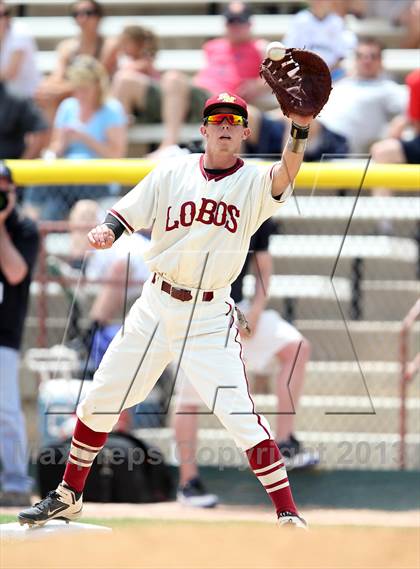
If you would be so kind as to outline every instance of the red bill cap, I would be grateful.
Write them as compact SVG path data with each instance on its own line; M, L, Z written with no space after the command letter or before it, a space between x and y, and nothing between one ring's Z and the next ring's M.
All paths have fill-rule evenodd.
M203 111L203 118L207 117L211 114L213 110L219 107L227 107L232 108L233 111L247 119L248 117L248 111L246 102L240 97L236 95L227 92L223 92L208 99L205 104Z

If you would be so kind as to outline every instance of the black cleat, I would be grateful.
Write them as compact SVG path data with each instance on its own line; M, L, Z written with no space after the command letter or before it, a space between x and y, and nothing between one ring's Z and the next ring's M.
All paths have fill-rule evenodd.
M49 492L45 498L31 507L21 511L18 515L18 520L21 525L38 526L42 526L49 521L53 519L63 520L67 522L79 519L81 515L83 506L82 501L82 495L77 496L75 492L61 483L55 491Z
M177 500L180 504L191 507L206 508L210 508L215 507L218 503L218 497L215 495L207 492L201 480L197 477L189 481L183 486L178 488L177 496Z
M319 453L315 451L306 450L302 447L300 442L292 434L288 440L276 442L283 457L286 470L311 468L319 464Z

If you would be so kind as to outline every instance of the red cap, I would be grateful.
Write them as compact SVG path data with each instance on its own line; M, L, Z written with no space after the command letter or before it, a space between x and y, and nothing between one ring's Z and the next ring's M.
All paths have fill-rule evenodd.
M208 99L205 104L203 111L203 117L209 116L215 108L220 107L229 107L245 118L248 118L248 114L247 105L245 101L240 97L236 95L227 92L223 92Z

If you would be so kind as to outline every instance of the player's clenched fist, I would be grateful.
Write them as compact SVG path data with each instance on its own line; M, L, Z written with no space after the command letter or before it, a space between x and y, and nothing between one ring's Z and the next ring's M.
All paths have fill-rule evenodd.
M115 235L111 228L105 224L101 224L92 229L88 234L88 239L91 246L96 249L105 249L110 248L113 244L115 240Z

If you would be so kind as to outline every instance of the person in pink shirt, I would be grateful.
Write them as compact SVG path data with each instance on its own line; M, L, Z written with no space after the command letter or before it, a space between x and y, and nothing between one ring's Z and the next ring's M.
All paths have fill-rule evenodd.
M262 40L255 39L252 35L251 12L249 6L241 2L232 2L224 13L226 20L226 29L224 37L211 40L205 43L203 47L206 62L204 67L193 80L195 85L212 93L217 93L225 90L236 92L256 106L265 106L264 101L270 92L260 77L259 72L260 63L264 58L264 51L266 43ZM270 97L270 106L273 107L272 101Z

